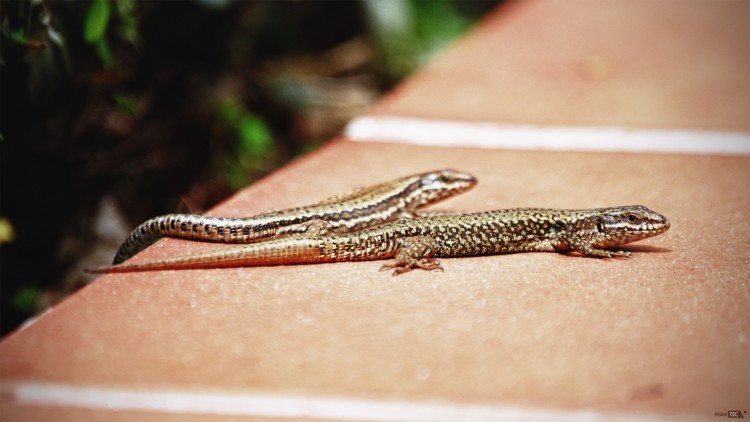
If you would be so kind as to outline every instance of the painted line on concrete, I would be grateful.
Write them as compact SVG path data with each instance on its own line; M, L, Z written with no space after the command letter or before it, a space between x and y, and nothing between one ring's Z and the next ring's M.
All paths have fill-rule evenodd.
M505 125L493 123L437 120L383 116L354 118L347 126L344 133L352 141L400 143L424 146L453 147L470 147L494 149L500 148L505 149L575 151L669 153L750 155L750 134L741 132L696 131L678 130L634 130L610 127L545 127Z
M426 421L499 421L546 420L569 421L621 420L664 421L676 419L653 415L600 413L595 411L561 411L528 409L491 405L369 400L341 397L322 397L245 393L231 393L167 390L149 391L24 382L0 385L0 391L4 397L11 397L15 403L24 405L74 407L115 411L121 410L148 411L182 414L205 414L259 417L300 418L352 421L370 420L419 422Z

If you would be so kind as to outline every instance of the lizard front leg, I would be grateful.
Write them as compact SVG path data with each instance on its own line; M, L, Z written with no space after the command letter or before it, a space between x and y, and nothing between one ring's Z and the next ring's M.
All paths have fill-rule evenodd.
M570 244L570 249L573 251L585 256L604 258L621 257L628 258L632 256L631 252L626 251L616 250L605 250L596 248L588 242L582 241L581 242L575 243Z
M394 268L393 276L401 275L414 269L418 268L426 270L435 270L444 271L439 261L433 257L437 249L437 244L433 238L428 236L416 236L402 239L399 240L398 251L393 262L382 266L380 271L386 271Z

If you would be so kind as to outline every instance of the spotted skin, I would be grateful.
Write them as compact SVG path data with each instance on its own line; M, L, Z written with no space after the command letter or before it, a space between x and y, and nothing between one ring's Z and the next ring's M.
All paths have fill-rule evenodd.
M476 184L476 178L470 174L450 169L443 169L409 176L357 190L349 194L334 197L312 205L265 213L250 218L232 218L214 217L186 214L169 214L150 219L136 228L122 245L114 259L113 264L122 263L158 239L165 236L202 241L230 243L248 243L297 234L312 236L353 231L400 218L413 217L418 209L466 191Z
M630 243L661 234L669 229L670 223L667 218L643 206L622 206L607 208L572 210L528 208L433 216L389 222L355 232L318 236L294 236L193 255L149 262L111 266L90 271L96 273L103 273L157 270L295 264L387 259L396 258L382 270L394 270L394 276L414 269L443 270L436 258L470 256L524 252L572 251L584 256L603 258L630 257L630 251L604 249Z

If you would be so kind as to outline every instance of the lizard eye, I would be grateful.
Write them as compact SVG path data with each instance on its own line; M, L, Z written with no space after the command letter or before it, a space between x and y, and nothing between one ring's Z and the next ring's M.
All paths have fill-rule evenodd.
M449 178L447 175L441 175L439 179L440 179L440 181L445 183L449 182L450 179Z
M629 214L627 217L628 221L632 223L636 223L638 221L638 217L633 214Z

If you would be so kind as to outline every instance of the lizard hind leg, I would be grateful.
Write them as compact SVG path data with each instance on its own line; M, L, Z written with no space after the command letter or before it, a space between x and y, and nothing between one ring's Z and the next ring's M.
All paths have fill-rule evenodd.
M433 238L426 236L416 236L400 240L399 248L393 262L382 266L380 271L394 270L392 276L397 276L418 268L430 271L435 270L444 271L438 259L433 257L437 250L437 244Z

